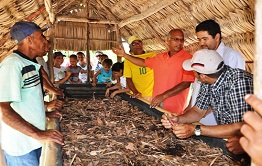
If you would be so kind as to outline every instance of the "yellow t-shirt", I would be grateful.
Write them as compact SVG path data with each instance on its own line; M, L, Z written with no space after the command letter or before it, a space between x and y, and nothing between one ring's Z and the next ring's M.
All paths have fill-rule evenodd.
M154 83L154 77L153 70L147 67L144 67L138 66L127 60L125 60L124 65L124 76L127 78L132 78L132 80L137 90L141 93L143 97L151 97L152 95ZM131 56L138 57L144 59L154 57L156 54L152 52L148 52L150 53L147 53L139 55L133 55Z

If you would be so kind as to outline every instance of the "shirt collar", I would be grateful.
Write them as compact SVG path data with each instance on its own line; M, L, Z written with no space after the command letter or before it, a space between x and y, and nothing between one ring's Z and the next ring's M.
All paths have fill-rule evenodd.
M228 66L225 66L225 69L221 74L213 85L210 86L215 89L216 89L221 86L222 83L223 85L224 80L225 82L226 74L227 69L228 71Z
M216 51L220 54L223 59L223 57L225 45L222 41L219 45L219 46Z
M36 59L31 59L27 56L21 52L17 50L12 51L17 54L23 58L33 62L36 63Z

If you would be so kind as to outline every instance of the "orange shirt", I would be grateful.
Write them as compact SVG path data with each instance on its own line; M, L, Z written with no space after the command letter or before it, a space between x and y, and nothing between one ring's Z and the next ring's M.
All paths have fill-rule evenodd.
M168 52L161 53L156 55L156 57L146 59L145 62L147 66L154 70L154 79L153 98L162 93L172 88L182 82L194 82L194 75L192 71L185 71L182 66L183 62L188 59L192 59L192 55L187 52L183 50L181 50L181 51L171 57L169 57ZM179 114L182 114L184 109L185 109L187 103L186 103L188 95L189 88L187 88L187 89L176 95L168 98L164 100L163 104L163 108L168 111Z

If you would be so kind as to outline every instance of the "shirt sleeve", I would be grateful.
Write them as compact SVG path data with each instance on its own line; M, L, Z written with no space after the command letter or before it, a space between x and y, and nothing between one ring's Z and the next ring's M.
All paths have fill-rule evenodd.
M152 57L154 58L146 58L145 61L146 66L150 68L151 69L153 69L156 59L156 57Z
M196 101L195 106L202 110L207 110L211 103L211 95L209 91L210 87L210 85L206 84L201 84L199 93L198 94Z
M21 100L21 95L22 79L21 70L18 68L19 64L15 64L9 65L10 64L1 66L0 74L2 79L0 79L0 102L15 102L13 101L20 102Z

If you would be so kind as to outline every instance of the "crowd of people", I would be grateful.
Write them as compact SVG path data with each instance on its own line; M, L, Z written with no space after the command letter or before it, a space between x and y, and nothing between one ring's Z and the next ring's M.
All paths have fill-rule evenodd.
M43 98L46 92L52 93L59 96L64 97L63 92L53 84L81 84L90 83L94 86L105 83L108 87L104 96L113 98L120 93L129 93L131 98L142 98L149 101L152 108L159 106L171 113L162 115L161 123L166 128L171 128L177 138L185 139L192 136L203 136L227 139L226 146L231 153L236 155L248 153L256 165L262 165L261 159L262 145L262 100L253 95L253 75L245 70L245 61L239 52L225 45L222 41L222 36L219 24L212 20L206 20L196 26L196 35L199 42L200 49L192 55L184 49L184 32L180 29L171 29L166 37L167 51L162 53L146 52L143 47L143 40L136 36L132 36L127 40L130 50L127 54L122 46L112 48L113 53L125 58L124 62L113 63L101 50L95 53L98 63L93 66L89 65L83 52L70 55L70 65L66 67L62 66L65 55L60 52L53 52L53 62L54 80L50 80L50 73L43 60L43 56L50 50L50 43L42 33L47 29L42 29L34 23L21 21L14 24L10 32L11 38L17 42L17 49L0 63L0 73L1 77L0 84L0 109L2 113L1 144L7 165L19 165L32 166L39 165L42 143L52 141L64 145L63 136L59 130L46 130L46 117L61 119L63 102L57 99L46 103ZM193 91L190 102L188 102L189 90L192 84ZM193 122L201 122L196 124Z

